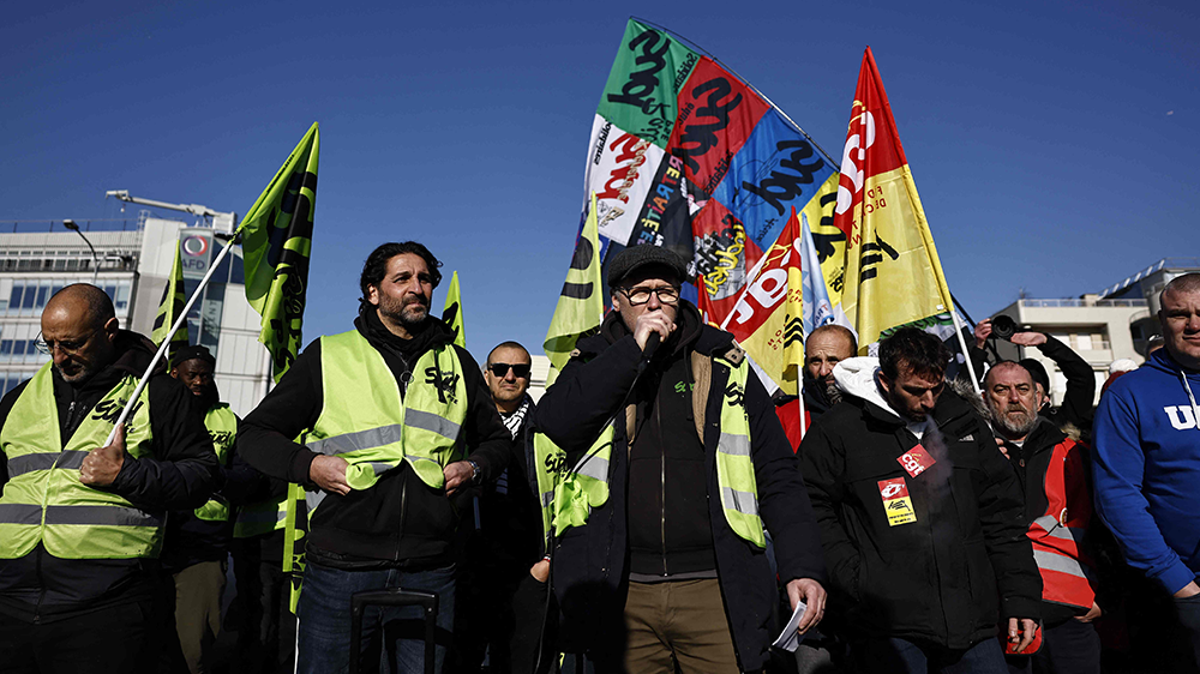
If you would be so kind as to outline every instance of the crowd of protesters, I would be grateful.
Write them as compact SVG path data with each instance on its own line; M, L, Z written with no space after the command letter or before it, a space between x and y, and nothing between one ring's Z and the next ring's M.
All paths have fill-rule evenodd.
M145 338L120 328L108 296L94 286L76 283L53 296L41 318L41 343L53 361L0 400L0 672L450 672L454 673L655 672L1196 672L1200 649L1200 409L1200 274L1181 275L1161 290L1160 338L1144 364L1115 362L1097 408L1093 367L1047 333L977 324L969 356L980 380L946 378L954 356L940 338L913 328L895 330L863 357L853 331L831 324L808 334L800 395L770 397L741 347L680 296L687 265L669 250L645 245L618 253L607 270L612 306L597 333L582 338L556 381L536 404L528 392L533 358L522 344L507 341L490 350L482 367L430 311L441 264L424 245L407 242L380 245L362 266L358 317L349 331L314 341L255 410L240 420L222 402L213 380L214 358L203 346L178 348L139 393L135 386L155 347ZM293 616L291 580L283 574L288 483L303 485L307 499L302 585ZM999 338L1041 352L1067 379L1062 405L1051 405L1051 380L1039 359L1002 360L990 346ZM790 619L803 640L789 651L772 645ZM139 396L124 427L114 421L135 392Z

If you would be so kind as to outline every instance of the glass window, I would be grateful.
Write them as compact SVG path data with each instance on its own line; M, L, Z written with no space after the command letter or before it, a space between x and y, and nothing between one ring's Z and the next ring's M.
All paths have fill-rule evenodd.
M21 382L18 376L14 374L10 374L5 379L3 391L6 395ZM1 373L0 377L4 377Z
M32 340L17 340L13 343L12 352L14 356L23 356L25 353L26 345Z
M37 296L36 305L37 308L41 308L45 307L49 296L50 288L49 286L44 285L39 287Z
M117 293L116 285L105 285L104 288L105 293L113 300L115 301Z
M6 362L10 360L12 354L14 341L10 338L5 340L0 340L0 361Z
M21 308L25 310L33 309L37 298L37 288L34 286L27 286L23 295Z
M1092 336L1089 334L1079 334L1075 336L1076 338L1076 349L1085 351L1093 349L1093 345Z
M14 283L9 300L9 306L17 310L21 305L22 297L23 285L19 283Z

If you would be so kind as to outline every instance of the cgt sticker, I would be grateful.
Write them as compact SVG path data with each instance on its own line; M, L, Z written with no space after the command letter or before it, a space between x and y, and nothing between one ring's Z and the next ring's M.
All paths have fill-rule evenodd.
M881 497L888 520L889 526L896 526L915 522L916 518L904 477L878 481Z
M914 448L897 458L897 460L911 477L915 478L935 463L935 460L930 456L928 452L922 445L918 444Z

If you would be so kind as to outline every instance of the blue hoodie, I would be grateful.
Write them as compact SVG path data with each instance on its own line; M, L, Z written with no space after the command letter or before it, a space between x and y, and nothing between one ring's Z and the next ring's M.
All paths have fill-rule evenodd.
M1200 392L1200 372L1185 372L1167 353L1166 348L1156 351L1144 366L1117 379L1103 396L1095 418L1093 465L1096 510L1122 546L1128 562L1174 594L1196 578L1200 566L1200 432L1196 402Z

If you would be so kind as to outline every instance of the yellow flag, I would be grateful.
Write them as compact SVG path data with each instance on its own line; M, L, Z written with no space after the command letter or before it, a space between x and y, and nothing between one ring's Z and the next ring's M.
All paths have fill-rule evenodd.
M169 330L181 314L187 300L183 276L181 256L179 243L176 242L174 260L170 276L164 289L161 301L154 321L151 339L155 344L160 345L167 338ZM188 326L186 320L171 337L171 349L189 345Z
M578 339L597 330L601 323L604 307L602 292L596 197L593 192L587 218L576 243L575 249L557 305L544 342L544 350L551 363L551 368L547 378L547 386L551 385L568 361Z
M452 279L447 291L445 304L442 319L454 334L453 343L465 349L465 334L462 313L461 293L457 271L452 273Z
M876 343L901 327L912 326L928 330L952 323L952 303L934 243L870 48L864 56L845 147L834 223L846 236L845 281L841 304L859 336L860 354L869 354Z

